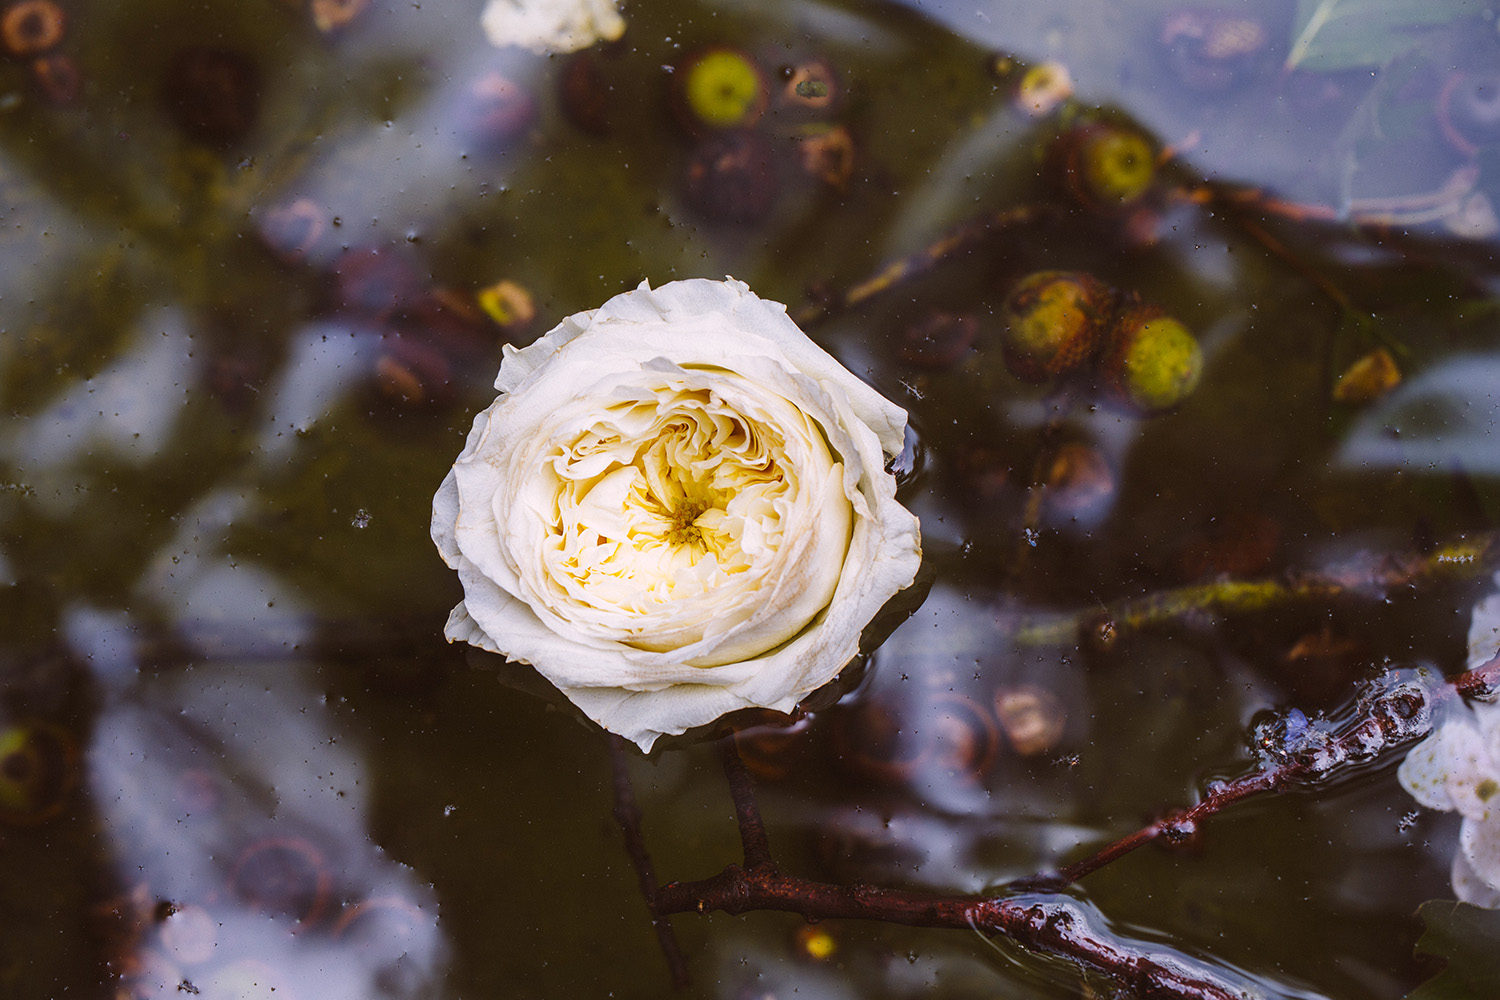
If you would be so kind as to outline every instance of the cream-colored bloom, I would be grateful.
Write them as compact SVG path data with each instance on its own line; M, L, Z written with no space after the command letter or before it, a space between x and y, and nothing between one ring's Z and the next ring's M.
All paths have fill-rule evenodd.
M481 16L481 24L492 44L499 46L516 45L541 55L570 53L587 47L600 40L613 41L622 36L626 26L613 0L490 0Z
M435 497L432 535L446 562L458 571L466 595L449 618L446 635L532 665L599 724L648 748L659 735L679 733L746 706L788 711L857 656L860 633L887 600L912 582L921 558L917 520L899 504L884 462L901 450L906 414L851 374L798 330L781 305L758 298L741 282L694 279L617 295L597 310L573 315L525 350L508 349L495 385L501 394L475 421L465 447Z

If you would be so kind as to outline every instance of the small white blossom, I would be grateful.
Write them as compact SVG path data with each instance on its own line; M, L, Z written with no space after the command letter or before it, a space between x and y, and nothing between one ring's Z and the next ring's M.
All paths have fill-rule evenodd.
M499 46L514 45L529 49L539 55L568 53L580 50L600 41L613 41L622 36L626 26L613 0L490 0L481 16L482 27L492 44Z
M494 403L476 418L465 447L434 499L433 539L464 585L464 599L451 614L446 635L533 665L593 720L647 749L661 734L680 733L747 706L788 711L857 656L861 631L886 601L913 581L921 556L917 520L899 504L885 462L901 450L906 414L847 371L796 328L781 305L758 298L741 282L696 279L620 294L595 311L576 314L523 351L507 348Z
M1477 703L1457 706L1432 735L1410 751L1397 772L1401 784L1421 805L1445 811L1455 811L1463 815L1458 848L1452 864L1451 880L1458 899L1486 907L1500 907L1500 703ZM1469 668L1489 662L1500 649L1500 595L1492 595L1475 606L1469 634Z

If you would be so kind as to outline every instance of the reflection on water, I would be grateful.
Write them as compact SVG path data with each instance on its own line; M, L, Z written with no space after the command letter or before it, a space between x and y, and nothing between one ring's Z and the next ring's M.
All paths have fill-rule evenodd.
M368 798L372 782L356 735L338 721L325 693L312 687L303 662L249 662L203 665L179 674L145 679L101 705L85 757L89 792L108 834L121 896L111 904L111 964L136 996L154 996L175 990L213 997L426 997L447 959L433 892L408 868L388 858L370 836Z
M1434 33L1392 71L1314 65L1334 49L1310 35L1289 70L1301 4L1058 3L631 3L622 41L555 60L489 44L479 27L480 5L73 3L57 49L81 74L70 98L53 64L17 57L0 67L0 403L0 791L0 996L285 998L659 996L668 979L609 810L609 766L597 737L440 642L457 589L427 540L430 497L492 381L501 349L640 282L732 273L771 299L819 304L979 215L1030 204L1043 209L810 329L843 362L910 410L919 431L902 497L921 518L931 592L873 657L859 689L788 731L757 730L745 742L781 864L832 879L975 893L1068 862L1250 764L1249 724L1267 710L1305 722L1340 709L1372 663L1455 665L1472 596L1463 586L1242 614L1187 613L1141 635L1031 644L1006 630L1025 614L1074 613L1188 584L1278 575L1362 548L1396 551L1495 526L1497 499L1493 121L1483 101L1500 45L1492 17ZM1387 773L1226 813L1189 842L1101 869L1076 891L1101 923L1327 996L1401 997L1424 975L1409 957L1418 902L1448 893L1450 828L1412 808ZM829 922L819 943L786 914L676 920L701 996L1076 996L1073 973L957 935ZM1203 383L1179 411L1150 419L1111 407L1092 379L1026 384L1006 370L996 319L1016 279L1038 269L1085 270L1191 325L1207 357ZM737 859L739 846L713 752L700 746L632 763L659 876L694 879ZM1079 203L1052 172L1052 139L1098 106L1103 121L1149 130L1157 188L1133 209ZM673 79L691 52L731 44L762 66L772 95L750 138L704 137L673 108ZM1364 407L1334 401L1336 375L1378 346L1389 350L1405 380ZM1024 70L1046 58L1068 70L1079 100L1038 116L1014 100ZM489 314L476 292L504 280L526 293L536 317ZM788 99L809 73L839 93L823 107Z
M143 317L118 361L66 392L48 407L12 429L12 440L0 446L17 468L36 474L71 466L85 456L120 458L141 466L159 455L171 437L196 373L182 315L169 311ZM49 501L62 501L65 495L59 482L49 492Z
M384 853L370 831L369 795L374 785L359 738L339 716L339 703L315 686L307 660L264 661L219 655L183 671L141 652L150 648L125 616L79 606L68 616L68 645L97 681L91 736L81 748L67 729L38 720L10 719L0 730L0 822L22 832L35 828L40 836L68 808L80 775L99 824L94 851L110 865L105 892L88 902L83 917L112 982L111 997L155 997L184 993L220 997L429 997L446 966L448 946L437 926L437 901L430 885ZM12 971L44 962L45 949ZM204 653L182 646L178 653L194 659Z
M1447 360L1410 379L1361 416L1347 434L1337 456L1337 466L1346 469L1386 468L1421 474L1453 473L1492 477L1500 474L1500 449L1495 436L1500 414L1500 362L1490 355L1468 355Z

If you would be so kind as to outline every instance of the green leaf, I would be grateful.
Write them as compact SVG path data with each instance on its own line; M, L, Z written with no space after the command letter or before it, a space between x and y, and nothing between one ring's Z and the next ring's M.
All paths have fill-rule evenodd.
M1407 1000L1475 1000L1495 996L1495 984L1500 983L1500 912L1452 900L1428 900L1418 910L1426 929L1414 948L1418 954L1439 957L1447 960L1446 969L1408 995Z
M1480 0L1299 0L1293 40L1285 65L1287 69L1339 70L1362 66L1381 66L1415 44L1419 30L1441 26L1466 17L1479 14L1484 5Z

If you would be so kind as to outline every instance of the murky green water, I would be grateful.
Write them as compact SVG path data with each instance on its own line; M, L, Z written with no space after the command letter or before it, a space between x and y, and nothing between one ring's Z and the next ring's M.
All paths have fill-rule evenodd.
M1038 218L1001 229L924 274L808 329L847 365L910 411L919 444L904 499L921 518L930 592L874 657L858 692L812 720L790 756L755 757L772 844L783 867L822 878L971 893L1074 860L1249 765L1246 726L1264 709L1333 710L1380 664L1461 666L1469 610L1489 576L1241 614L1193 615L1125 636L1112 650L1020 642L1005 626L1017 615L1076 612L1223 574L1256 578L1491 529L1500 510L1498 240L1483 210L1500 204L1500 137L1453 128L1455 87L1500 65L1494 10L1421 35L1387 70L1284 68L1299 19L1294 2L1223 5L1264 31L1264 44L1207 66L1177 3L631 3L626 38L575 61L492 47L477 29L480 4L375 4L326 37L297 3L76 3L60 47L82 79L71 100L48 99L24 58L0 65L0 405L0 723L53 753L45 799L0 829L0 997L655 997L670 983L612 812L605 740L440 637L460 588L427 539L431 497L490 388L501 350L642 281L731 274L798 311L984 212L1040 205ZM1401 998L1431 970L1411 958L1420 901L1446 897L1455 824L1417 810L1385 765L1348 782L1246 803L1214 819L1185 850L1142 850L1086 879L1078 891L1115 930L1239 969L1274 995ZM834 956L809 959L793 915L675 916L698 997L1084 996L1075 972L959 933L833 922ZM1016 380L1003 365L996 312L1018 276L1045 267L1084 271L1173 313L1198 333L1208 362L1201 386L1175 413L1142 419L1102 405L1087 384L1061 394ZM838 99L825 112L774 107L756 127L773 160L766 206L738 220L690 189L695 143L670 108L671 68L701 46L740 45L766 68L773 91L815 58L833 67ZM739 840L715 752L704 745L631 761L659 878L698 879L738 859ZM1089 211L1068 197L1044 148L1067 123L1101 106L1177 153L1136 211ZM1399 388L1364 406L1332 401L1337 374L1382 344L1405 373ZM1081 446L1107 479L1098 497L1028 504L1063 446ZM1035 118L1013 100L1025 67L1049 58L1072 70L1076 103ZM1005 739L993 705L1020 692L1062 725L1021 754ZM475 292L505 279L530 291L536 318L506 331L476 307ZM878 758L872 704L925 745L923 764L894 775ZM837 127L852 143L848 176L810 176L804 143ZM974 341L944 354L911 333L938 313L964 317ZM992 752L972 755L945 721L975 705ZM1192 197L1204 180L1268 189L1267 200ZM491 100L500 73L520 104Z

